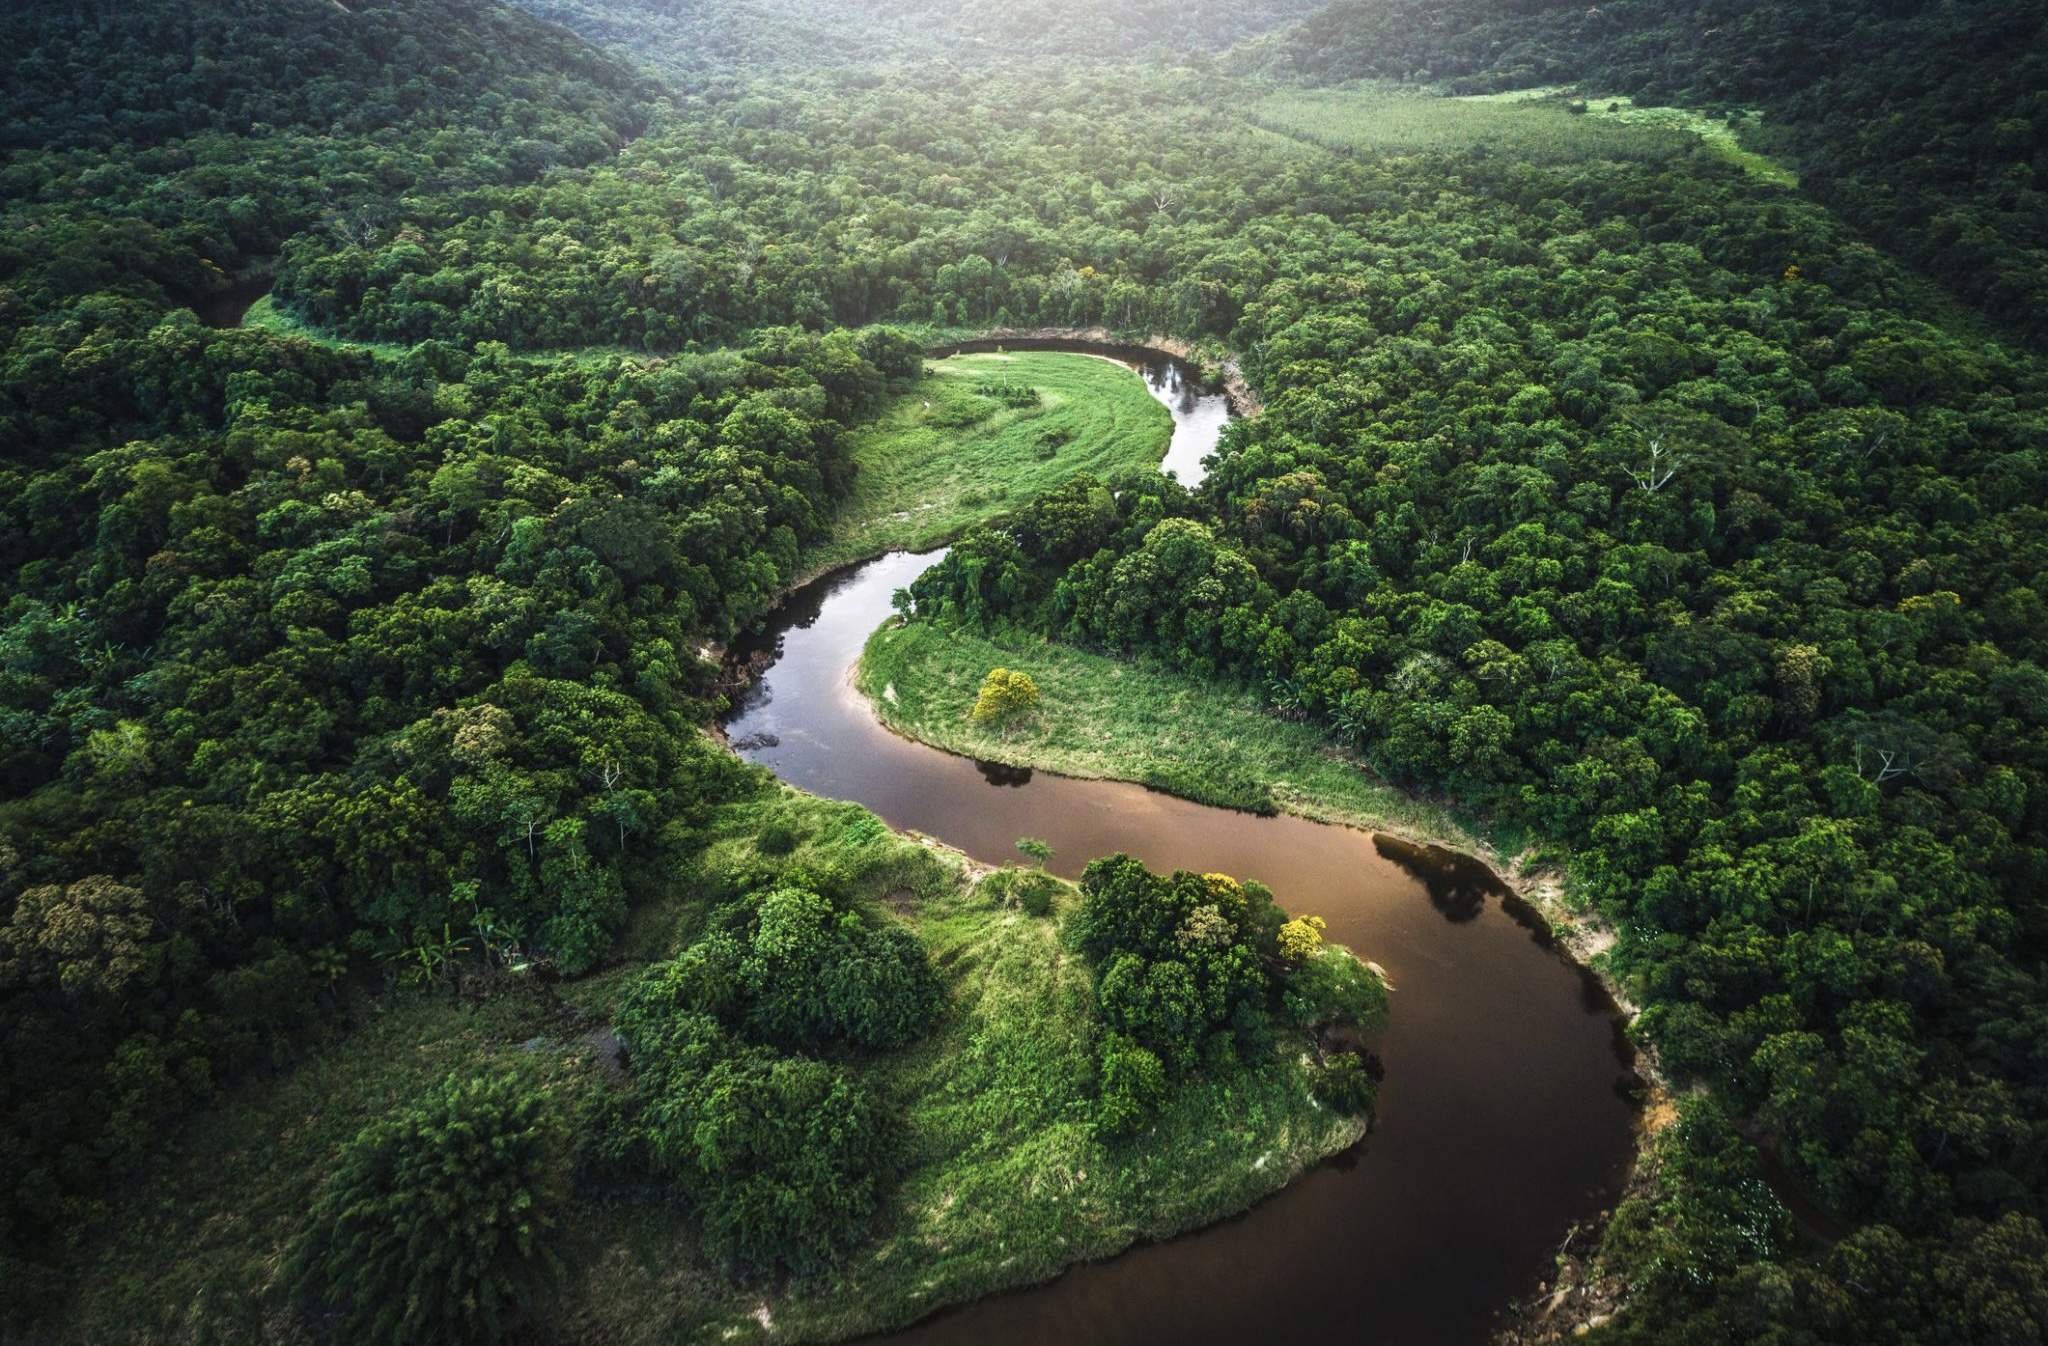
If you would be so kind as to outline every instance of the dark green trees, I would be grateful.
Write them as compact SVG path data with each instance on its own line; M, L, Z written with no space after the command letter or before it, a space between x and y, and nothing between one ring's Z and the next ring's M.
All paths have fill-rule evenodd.
M1097 1009L1101 1024L1098 1122L1108 1134L1125 1134L1142 1126L1166 1095L1167 1082L1199 1071L1264 1066L1274 1044L1276 1010L1311 1031L1336 1025L1373 1028L1384 1014L1387 993L1376 975L1334 945L1298 960L1283 955L1279 936L1286 918L1263 886L1216 874L1157 875L1127 855L1094 860L1083 874L1081 905L1071 918L1068 937L1097 970ZM1350 1056L1337 1056L1335 1067L1345 1078L1329 1086L1330 1099L1351 1112L1369 1107L1371 1088Z
M545 1100L513 1076L447 1080L421 1100L364 1129L345 1149L319 1192L284 1272L300 1299L337 1319L349 1340L399 1345L502 1340L561 1267L551 1244L558 1209L568 1196L563 1139Z
M887 1121L875 1099L852 1074L812 1054L899 1048L926 1031L940 1007L941 990L920 943L909 933L796 884L784 884L725 907L710 930L675 959L642 975L623 1001L616 1020L634 1067L638 1138L655 1167L672 1179L700 1218L708 1245L733 1264L755 1270L815 1270L864 1234L890 1173Z

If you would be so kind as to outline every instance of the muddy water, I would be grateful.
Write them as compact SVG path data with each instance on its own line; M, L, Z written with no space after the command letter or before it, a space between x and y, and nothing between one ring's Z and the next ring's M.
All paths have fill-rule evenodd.
M879 726L847 676L868 634L890 615L889 596L938 558L897 553L824 579L793 596L762 637L780 656L727 722L739 750L805 790L864 803L893 825L926 832L993 864L1014 860L1017 837L1040 836L1054 847L1053 869L1073 877L1094 856L1125 850L1155 867L1219 871L1266 882L1287 908L1324 914L1332 937L1383 965L1396 989L1390 1023L1376 1046L1386 1068L1378 1127L1364 1143L1233 1222L1071 1272L1050 1284L946 1312L892 1339L920 1343L1313 1343L1478 1346L1503 1306L1533 1290L1571 1224L1607 1208L1619 1190L1632 1152L1633 1111L1620 1092L1630 1067L1611 1006L1591 978L1553 953L1541 927L1482 865L1445 853L1290 817L1264 818L1196 805L1128 784L1084 781L977 763L900 739Z

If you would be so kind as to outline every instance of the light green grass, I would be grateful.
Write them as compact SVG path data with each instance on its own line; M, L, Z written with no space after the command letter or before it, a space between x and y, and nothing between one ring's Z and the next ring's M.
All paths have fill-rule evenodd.
M240 327L263 330L282 337L301 339L333 348L367 352L380 359L394 360L405 357L413 347L401 342L357 340L336 335L302 321L277 303L274 296L266 294L254 302L245 314ZM515 357L535 363L565 361L581 364L601 363L618 357L647 364L668 358L662 354L620 345L603 345L555 348L515 348Z
M829 873L918 932L949 986L948 1009L929 1037L906 1051L854 1065L900 1119L905 1167L868 1243L831 1272L808 1280L735 1284L702 1254L686 1209L655 1195L584 1193L559 1227L569 1278L540 1311L564 1339L620 1343L822 1341L900 1326L947 1304L1046 1279L1068 1266L1238 1213L1361 1135L1361 1125L1313 1103L1298 1041L1282 1047L1266 1066L1185 1086L1146 1133L1112 1146L1092 1136L1091 977L1065 946L1058 922L1077 899L1063 883L1050 918L1033 918L997 901L964 860L892 833L865 809L771 786L760 798L722 809L709 823L710 847L680 875L674 897L638 911L629 945L652 958L679 948L736 874ZM79 1268L79 1298L52 1342L270 1343L308 1341L271 1277L335 1151L364 1124L448 1073L502 1065L530 1071L567 1109L615 1085L592 1033L637 965L628 964L559 989L457 1004L445 994L366 1003L360 1029L282 1076L241 1086L192 1122L99 1229ZM800 838L787 856L761 855L753 839L773 820Z
M1276 811L1488 851L1448 810L1374 780L1359 761L1336 750L1315 725L1276 718L1251 693L1199 680L1157 666L1119 661L1021 633L983 635L922 622L886 625L870 638L855 678L883 722L906 736L979 759L1042 768L1073 776L1137 781L1206 803L1262 811ZM1041 690L1041 707L1025 723L1005 729L976 724L968 717L982 677L997 665L1029 673Z
M1338 87L1279 91L1253 103L1247 114L1256 124L1328 147L1392 155L1455 151L1482 145L1527 161L1658 158L1682 151L1688 142L1683 129L1665 125L1638 125L1614 119L1572 115L1561 100L1542 98L1443 98L1410 87L1370 83Z
M1639 106L1626 96L1586 96L1589 118L1636 126L1669 128L1696 136L1711 149L1760 182L1793 190L1800 184L1796 172L1773 158L1742 146L1734 125L1696 110L1669 106Z
M1071 353L1027 351L961 355L934 362L909 391L893 397L876 420L854 430L851 444L859 471L852 493L840 506L832 536L807 558L808 567L820 571L892 549L924 550L951 540L972 525L1037 495L1077 473L1157 466L1173 433L1171 417L1132 370L1108 360ZM1015 410L974 394L976 385L1002 383L1037 389L1039 403Z

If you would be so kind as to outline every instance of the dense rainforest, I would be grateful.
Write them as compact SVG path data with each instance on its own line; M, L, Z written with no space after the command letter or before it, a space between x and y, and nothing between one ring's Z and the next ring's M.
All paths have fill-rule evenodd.
M713 649L756 621L826 542L859 469L848 445L947 336L1034 325L1170 335L1232 356L1266 409L1231 428L1197 490L1148 473L1074 478L971 532L908 596L919 623L1044 637L1251 692L1404 785L1532 845L1617 938L1605 966L1643 1011L1631 1029L1686 1101L1600 1245L1631 1302L1594 1340L2025 1342L2048 1320L2048 607L2048 235L2039 172L2048 122L2038 6L1683 3L987 4L428 0L141 1L12 9L0 163L0 1275L10 1340L80 1339L78 1286L172 1129L375 1028L393 1002L521 977L619 977L598 1011L633 1076L570 1117L532 1072L449 1079L360 1129L261 1286L211 1281L188 1338L277 1341L272 1309L328 1340L444 1340L548 1327L523 1309L568 1275L556 1235L583 1199L683 1201L691 1246L742 1277L821 1276L867 1238L892 1173L887 1072L943 1019L947 964L865 897L941 881L892 850L884 880L821 849L827 836L887 847L879 824L803 814L702 731L727 695ZM1020 869L997 880L1004 914L1057 915L1088 986L1070 1108L1106 1146L1338 1017L1372 1022L1377 984L1321 954L1256 885L1105 860L1074 891ZM424 1202L471 1203L499 1253L463 1263L479 1290L450 1306L378 1243ZM1798 172L1791 188L1683 129L1603 118L1601 97L1685 105ZM1354 1058L1315 1073L1316 1106L1370 1107ZM621 972L639 913L676 909L676 941ZM1558 85L1524 102L1464 98Z
M1564 0L1345 0L1273 38L1268 57L1274 68L1322 82L1367 78L1416 79L1470 94L1566 83L1590 98L1616 94L1692 104L1748 121L1759 139L1796 164L1806 190L1870 238L2037 344L2048 334L2048 98L2048 12L2026 0L1795 0L1767 5L1728 0L1625 0L1591 6Z

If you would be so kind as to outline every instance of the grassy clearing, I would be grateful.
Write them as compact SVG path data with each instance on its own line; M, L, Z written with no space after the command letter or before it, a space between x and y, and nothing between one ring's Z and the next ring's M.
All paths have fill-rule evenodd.
M1254 103L1248 113L1255 124L1328 147L1397 155L1461 150L1481 146L1531 161L1656 158L1683 151L1689 142L1682 128L1571 114L1561 100L1546 98L1442 98L1405 87L1367 83L1332 88L1276 92Z
M1109 1146L1092 1136L1091 978L1065 949L1058 922L1076 896L1060 883L1051 917L1032 917L993 896L1006 887L949 854L895 835L864 809L774 787L713 819L709 848L680 875L673 898L639 911L630 943L650 959L688 941L706 906L739 875L827 874L914 926L949 984L949 1011L925 1042L859 1066L901 1119L906 1169L868 1244L829 1274L793 1283L734 1284L701 1252L686 1210L655 1195L583 1193L563 1224L568 1281L544 1309L565 1339L628 1343L831 1340L901 1325L944 1305L1048 1278L1067 1266L1239 1212L1358 1137L1360 1125L1316 1106L1291 1048L1262 1069L1187 1086L1146 1134ZM561 987L457 1004L441 993L368 1003L364 1026L281 1077L240 1087L192 1122L104 1227L81 1267L79 1300L58 1341L265 1343L307 1340L270 1279L333 1155L364 1124L447 1073L500 1066L533 1072L569 1110L621 1086L598 1030L634 963ZM785 855L763 855L755 840L771 823L797 843Z
M925 549L948 541L969 527L1076 474L1158 465L1172 434L1171 416L1131 371L1109 361L1071 353L1025 351L956 356L926 365L928 371L911 390L892 399L877 419L853 432L853 451L860 468L853 491L840 507L833 535L807 559L820 570L893 549ZM1037 402L1015 408L975 392L976 386L1003 385L1036 391Z
M239 326L267 331L282 337L296 338L335 348L368 352L380 359L396 360L406 356L413 348L401 342L366 341L338 336L306 323L280 306L273 295L265 295L252 303ZM588 364L622 357L645 364L668 358L662 354L625 346L612 345L514 350L515 357L537 363L560 361Z
M1206 803L1264 812L1277 811L1473 847L1473 836L1447 810L1373 780L1356 761L1337 752L1315 726L1275 718L1251 693L1197 680L1157 666L1119 661L1019 633L983 635L916 622L883 627L868 642L855 681L884 722L909 737L973 757L1084 777L1134 780ZM967 717L984 674L997 665L1030 673L1041 691L1040 707L1028 722L1007 730L976 724Z
M1773 186L1796 190L1800 182L1795 171L1774 159L1743 146L1733 125L1694 109L1664 106L1639 106L1626 96L1586 97L1589 118L1634 126L1671 128L1697 137L1715 152L1757 180Z
M1793 189L1798 186L1797 174L1778 161L1743 146L1733 124L1698 110L1671 106L1639 105L1627 95L1591 95L1570 86L1550 85L1490 94L1462 96L1449 102L1499 105L1585 101L1588 117L1629 126L1676 131L1698 139L1752 177L1770 185ZM1743 115L1760 121L1760 112L1746 111Z

